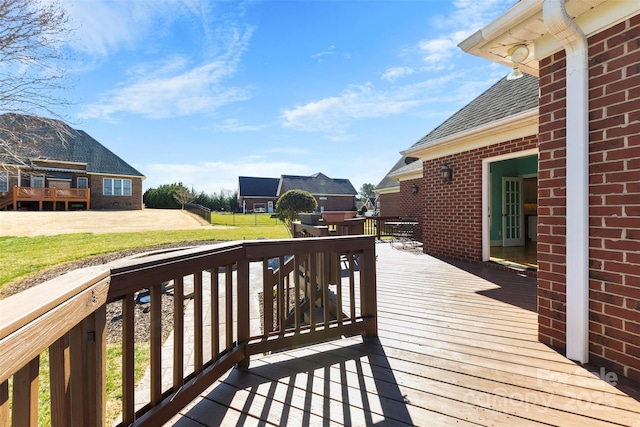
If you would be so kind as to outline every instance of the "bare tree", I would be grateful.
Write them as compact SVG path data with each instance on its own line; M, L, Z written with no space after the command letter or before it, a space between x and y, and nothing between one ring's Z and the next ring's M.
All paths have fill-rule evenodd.
M41 126L46 125L62 142L71 135L70 130L62 121L59 112L60 108L69 104L60 94L65 87L66 77L65 64L68 59L65 43L70 35L69 20L65 10L58 3L38 0L0 0L0 113L4 113L0 122L0 163L22 163L23 158L38 150L29 134L37 139L42 136L23 127L31 125ZM38 117L18 118L25 115Z
M181 204L181 209L184 209L184 205L192 202L195 198L195 192L185 187L180 184L176 189L173 196L177 202Z

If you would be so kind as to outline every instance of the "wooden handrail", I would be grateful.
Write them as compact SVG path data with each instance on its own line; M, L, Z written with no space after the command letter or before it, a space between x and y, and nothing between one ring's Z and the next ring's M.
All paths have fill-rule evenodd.
M161 425L232 367L248 368L251 355L352 335L375 336L377 332L375 288L375 243L373 237L345 236L327 238L243 241L137 255L99 267L76 270L0 302L0 411L0 426L29 425L37 416L38 369L41 353L48 349L49 359L52 426L104 425L106 406L106 308L108 303L122 304L122 425ZM134 313L136 292L150 292L151 337L150 396L142 401L135 391ZM161 308L163 291L168 283L173 285L174 309L173 352L169 366L163 366ZM251 298L257 298L256 288L263 292L264 307L261 323L266 326L258 332L250 319ZM183 302L187 285L192 286L193 324L187 323ZM193 352L193 366L184 367L185 352ZM269 268L274 258L279 259L279 269ZM169 367L174 373L168 379L161 374ZM209 317L210 328L204 328L205 311ZM9 396L9 380L13 376L13 393Z

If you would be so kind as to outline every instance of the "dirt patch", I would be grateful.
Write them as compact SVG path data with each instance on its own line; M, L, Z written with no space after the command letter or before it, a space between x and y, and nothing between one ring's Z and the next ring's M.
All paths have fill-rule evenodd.
M213 227L200 217L183 210L161 209L145 209L129 211L66 211L44 212L0 211L0 236L43 236L74 233L93 233L97 234L127 232L135 232L155 230L179 230L209 228Z

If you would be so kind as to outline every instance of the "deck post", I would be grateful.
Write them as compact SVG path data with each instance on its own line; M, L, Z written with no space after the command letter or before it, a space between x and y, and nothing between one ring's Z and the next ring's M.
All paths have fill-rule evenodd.
M376 261L375 248L375 240L371 237L367 243L366 248L362 253L360 257L360 284L361 288L360 292L361 300L361 313L364 318L373 318L373 323L367 327L363 337L366 338L374 338L378 336L377 317Z
M249 280L249 263L247 258L237 261L237 329L237 345L245 347L244 358L236 364L239 369L248 369L250 360L250 356L246 353L246 345L250 338L250 333Z

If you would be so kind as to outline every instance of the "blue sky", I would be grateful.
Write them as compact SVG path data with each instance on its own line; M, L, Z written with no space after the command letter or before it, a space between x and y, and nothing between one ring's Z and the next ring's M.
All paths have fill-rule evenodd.
M463 53L456 44L507 10L515 0L309 1L194 1L133 1L65 0L64 4L76 29L71 46L76 57L70 70L72 87L65 95L73 104L65 113L73 127L84 130L147 176L144 189L177 182L207 193L236 190L238 176L278 177L283 174L306 175L321 172L333 178L348 178L357 190L366 182L376 185L400 156L399 152L410 146L507 73L509 69Z

